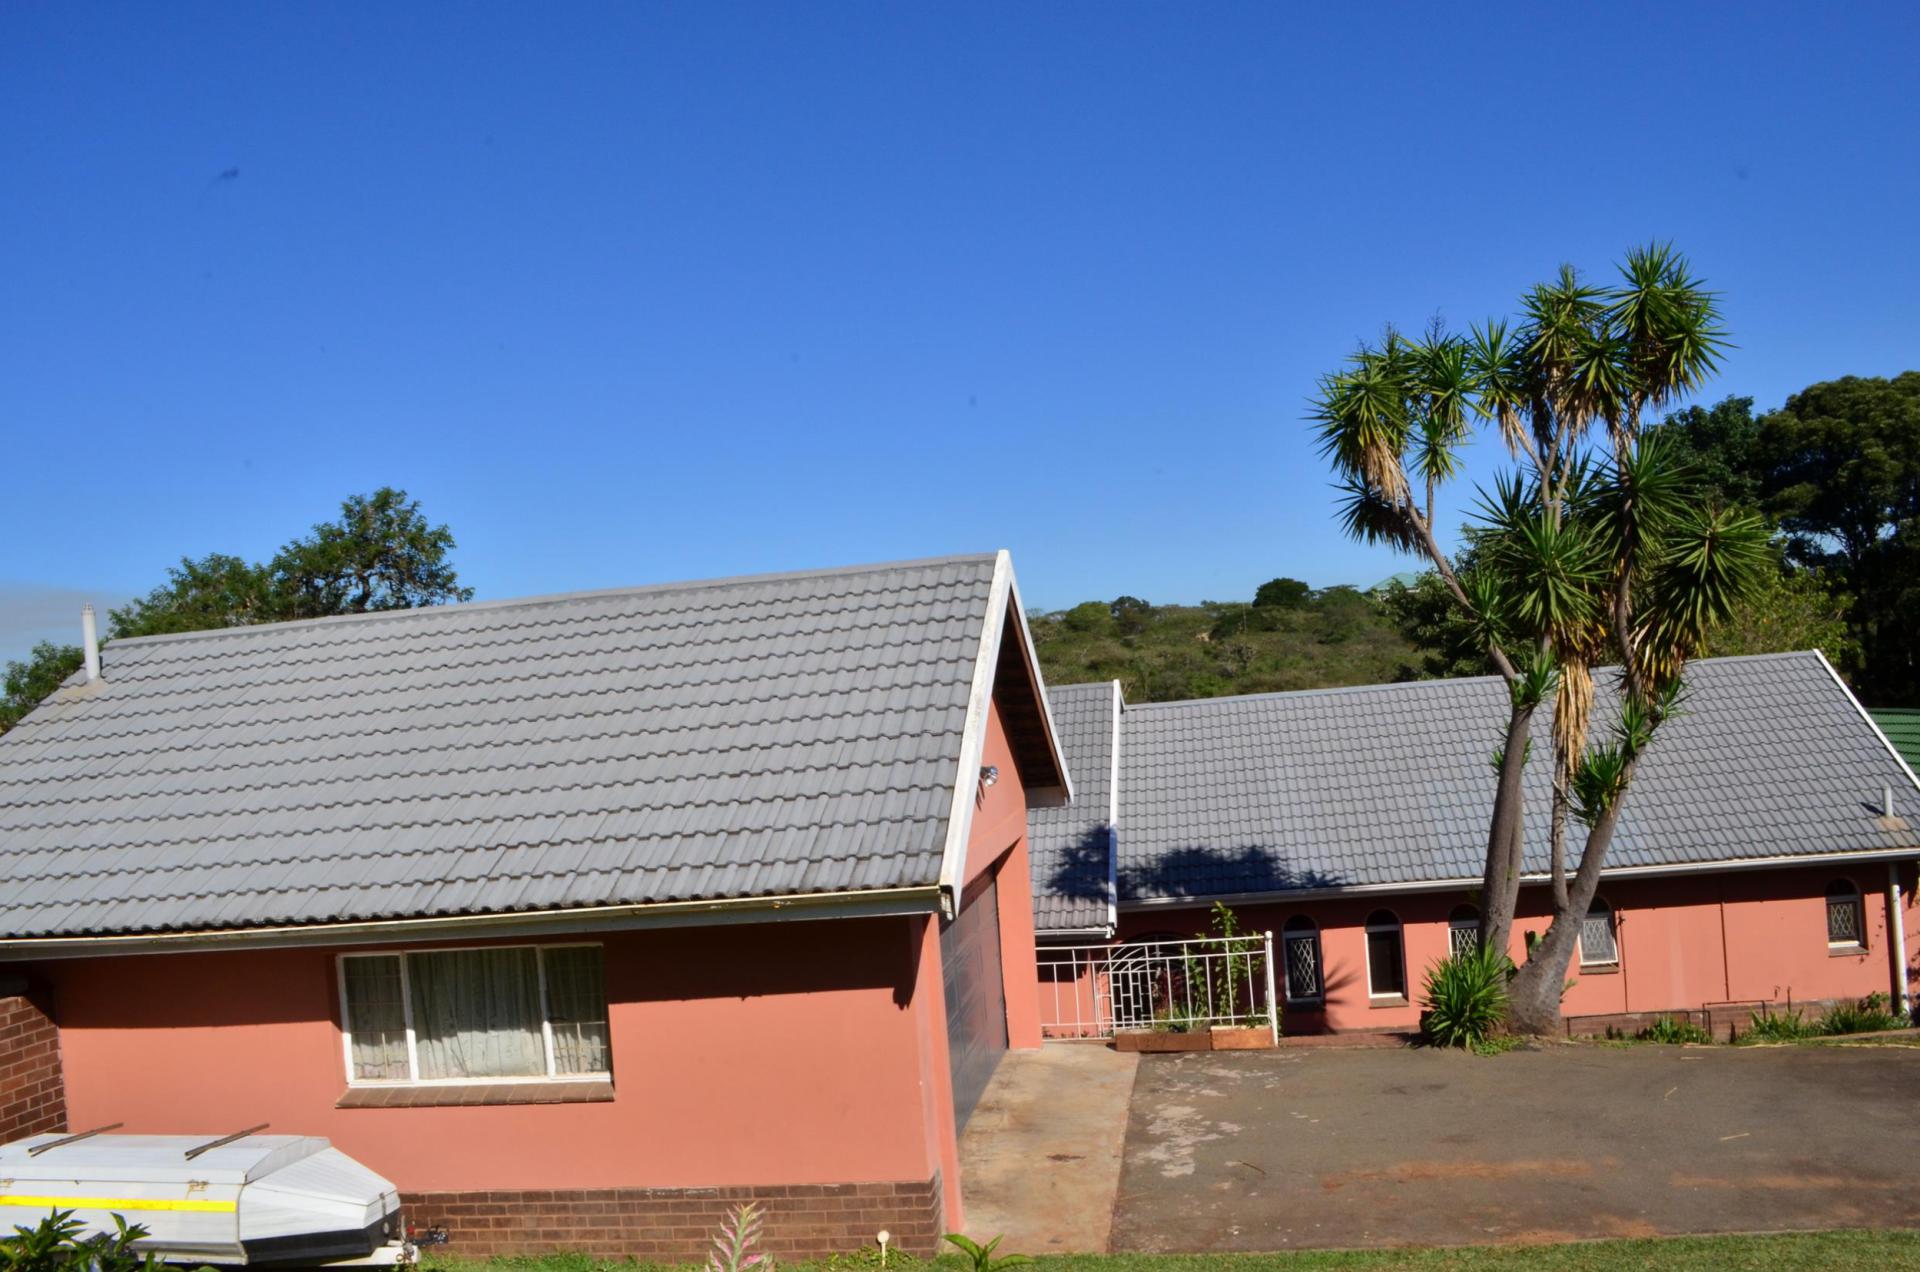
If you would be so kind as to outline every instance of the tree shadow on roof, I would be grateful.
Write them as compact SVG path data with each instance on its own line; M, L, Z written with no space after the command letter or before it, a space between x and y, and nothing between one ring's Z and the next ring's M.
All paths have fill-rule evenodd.
M1118 886L1121 901L1178 897L1203 898L1241 894L1336 888L1349 882L1344 876L1311 869L1299 869L1273 850L1251 844L1233 849L1197 845L1158 854L1150 863L1125 865L1119 869Z
M1044 880L1046 893L1059 898L1108 904L1112 899L1112 862L1113 840L1110 828L1103 824L1087 830L1059 856L1058 862Z

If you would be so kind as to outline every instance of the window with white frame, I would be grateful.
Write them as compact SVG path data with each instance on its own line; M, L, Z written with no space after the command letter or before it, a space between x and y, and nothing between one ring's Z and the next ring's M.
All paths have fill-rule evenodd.
M1619 956L1614 914L1608 902L1596 897L1591 903L1582 924L1579 937L1580 959L1582 966L1613 966L1619 964Z
M1841 879L1832 883L1826 891L1827 938L1829 947L1837 949L1854 949L1864 947L1864 912L1861 895L1857 886L1849 880Z
M1391 911L1379 910L1369 916L1366 926L1366 948L1369 995L1374 998L1405 998L1406 990L1401 922Z
M1321 951L1319 930L1312 920L1304 916L1294 916L1285 923L1282 934L1283 960L1285 968L1285 995L1288 1001L1299 1002L1318 1001L1322 996Z
M344 955L339 963L349 1081L356 1083L501 1081L598 1077L610 1074L607 1013L600 945L500 946Z
M1449 955L1455 957L1471 953L1480 947L1480 914L1476 907L1470 904L1462 904L1453 909L1449 917Z

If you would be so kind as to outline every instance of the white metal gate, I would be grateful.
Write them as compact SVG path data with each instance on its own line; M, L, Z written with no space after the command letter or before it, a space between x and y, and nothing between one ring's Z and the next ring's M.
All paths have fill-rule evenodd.
M1037 952L1042 1032L1047 1039L1108 1038L1118 1031L1164 1029L1191 1031L1218 1025L1266 1026L1278 1040L1279 1022L1274 977L1272 932L1244 936L1147 941L1120 945L1040 945Z

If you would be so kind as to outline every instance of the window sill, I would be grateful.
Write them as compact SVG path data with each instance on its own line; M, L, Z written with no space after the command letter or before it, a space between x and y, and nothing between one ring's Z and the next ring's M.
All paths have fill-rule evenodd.
M1369 1000L1369 1009L1396 1008L1401 1008L1409 1005L1409 1000L1403 995L1370 995Z
M1828 945L1828 956L1832 958L1857 957L1868 953L1868 949L1863 945Z
M1614 975L1620 973L1620 965L1616 962L1611 963L1581 964L1578 970L1580 975Z
M609 1102L615 1097L610 1079L566 1080L509 1083L409 1084L351 1086L336 1103L337 1108L380 1108Z

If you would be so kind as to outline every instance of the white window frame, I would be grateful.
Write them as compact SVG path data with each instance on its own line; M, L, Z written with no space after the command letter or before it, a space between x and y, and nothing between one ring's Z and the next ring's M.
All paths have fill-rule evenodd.
M1306 917L1310 927L1283 927L1281 934L1282 990L1285 1002L1300 1005L1320 1004L1325 1002L1325 979L1324 954L1320 926L1308 916L1294 916ZM1309 995L1295 995L1291 972L1292 967L1289 941L1310 941L1314 949L1315 992Z
M349 1086L385 1088L523 1084L611 1080L611 1070L557 1074L552 1025L548 1004L545 950L591 947L602 951L604 992L604 946L597 942L563 942L548 944L429 946L360 951L336 956L336 979L344 1064ZM410 985L409 955L503 949L531 949L535 952L546 1075L530 1075L425 1079L420 1077ZM373 1079L356 1076L347 992L346 967L348 959L398 958L409 1077L405 1079ZM607 1056L611 1056L611 1010L608 1004L608 1036Z
M1620 947L1617 909L1603 898L1596 896L1590 904L1587 914L1583 916L1580 933L1576 938L1579 965L1583 968L1616 968L1620 966ZM1607 959L1589 959L1584 941L1585 922L1593 916L1593 909L1596 904L1605 908L1608 924L1614 947L1614 957Z
M1448 920L1448 957L1456 957L1469 952L1479 944L1481 918L1477 908L1464 904L1454 909L1473 909L1474 913L1471 919L1461 917L1451 913ZM1460 933L1468 933L1470 938L1466 948L1462 948L1458 938Z
M1834 879L1823 896L1823 920L1827 933L1827 947L1830 952L1852 953L1866 950L1866 910L1863 889L1850 877L1839 877ZM1837 884L1846 884L1851 890L1850 902L1855 912L1856 939L1848 941L1834 941L1831 937L1830 909L1836 898L1831 889Z
M1364 926L1363 955L1366 968L1368 996L1371 1002L1408 1002L1404 924L1393 911L1383 909L1374 913L1389 915L1391 923L1376 923L1371 914ZM1375 989L1371 936L1377 932L1391 932L1397 937L1400 990L1379 991Z

